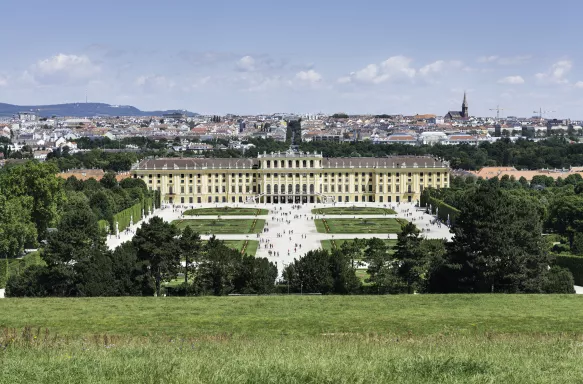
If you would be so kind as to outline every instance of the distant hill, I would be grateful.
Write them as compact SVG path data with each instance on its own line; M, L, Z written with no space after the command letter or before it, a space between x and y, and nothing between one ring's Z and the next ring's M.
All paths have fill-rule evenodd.
M153 111L142 111L132 106L122 105L111 105L103 103L74 103L47 105L39 105L23 106L0 103L0 116L11 116L23 112L35 112L41 117L49 117L53 116L62 117L64 116L71 117L120 116L161 116L164 114L177 112L186 114L189 116L194 116L198 114L192 112L181 110Z

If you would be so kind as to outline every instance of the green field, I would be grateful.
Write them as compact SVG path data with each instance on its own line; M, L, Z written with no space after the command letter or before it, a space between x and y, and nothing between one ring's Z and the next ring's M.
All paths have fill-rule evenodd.
M204 208L190 209L185 211L184 215L190 216L199 215L203 216L212 215L222 216L245 215L251 216L258 215L267 215L270 211L266 209L245 208L225 207L221 208Z
M355 206L351 207L338 207L322 208L312 209L312 214L344 215L373 215L396 214L395 210L385 208L375 207L358 207Z
M343 244L347 242L351 243L354 242L354 239L336 239L332 240L321 240L322 249L326 250L330 250L329 251L333 249L333 244L334 244L336 248L340 248ZM386 239L382 239L382 240L386 245L390 247L389 252L390 254L394 253L394 248L397 242L397 240Z
M403 219L387 218L359 219L336 218L334 219L319 219L315 220L317 231L321 233L373 233L386 234L391 233L395 234L401 232L401 223L407 221ZM327 223L329 230L326 227L325 223Z
M176 220L172 222L181 230L187 226L191 226L192 230L201 234L243 234L260 233L263 229L265 222L263 219L222 219L218 220L210 219L187 219L183 220Z
M230 248L240 251L241 251L246 241L244 240L224 240L225 245ZM251 256L255 256L259 242L256 240L247 240L247 246L246 251L245 253Z
M1 383L273 383L581 383L583 375L583 297L575 295L402 295L398 296L279 296L255 297L139 298L45 299L0 299L0 363L2 367Z

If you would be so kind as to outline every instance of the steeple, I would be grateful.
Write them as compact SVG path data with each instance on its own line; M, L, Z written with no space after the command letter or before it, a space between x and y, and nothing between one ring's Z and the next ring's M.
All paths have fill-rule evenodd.
M462 109L461 114L463 118L467 118L469 117L468 112L468 107L466 93L464 90L464 96L462 105Z

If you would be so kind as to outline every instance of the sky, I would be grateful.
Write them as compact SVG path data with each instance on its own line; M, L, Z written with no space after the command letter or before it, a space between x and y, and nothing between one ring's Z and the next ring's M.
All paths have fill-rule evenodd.
M0 102L23 105L65 103L86 101L135 106L143 110L183 109L204 114L318 113L379 114L445 114L448 110L460 111L463 92L467 92L470 116L495 116L498 105L502 116L530 116L541 107L546 117L583 119L583 52L580 47L583 0L487 0L348 1L310 0L185 1L121 0L82 1L58 0L3 0L0 24Z

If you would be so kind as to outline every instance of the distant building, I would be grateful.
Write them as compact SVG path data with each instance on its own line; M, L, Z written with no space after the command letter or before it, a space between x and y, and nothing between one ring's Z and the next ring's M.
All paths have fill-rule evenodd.
M460 111L448 111L444 118L446 120L460 120L467 119L469 116L467 99L466 94L464 91L464 96L462 104L462 110Z
M19 112L18 115L18 119L22 121L36 121L38 116L37 115L35 112Z
M178 112L174 112L174 113L163 114L163 118L165 119L169 119L180 120L186 119L186 114Z

